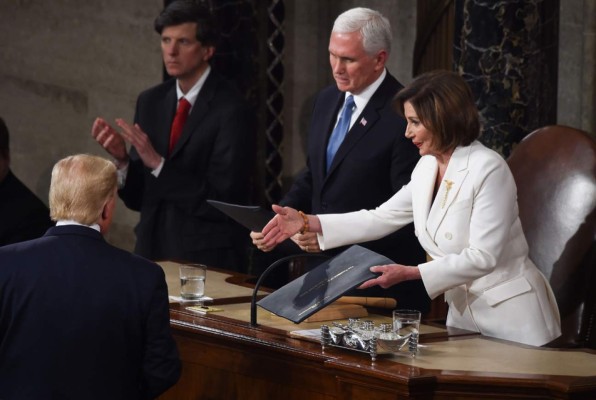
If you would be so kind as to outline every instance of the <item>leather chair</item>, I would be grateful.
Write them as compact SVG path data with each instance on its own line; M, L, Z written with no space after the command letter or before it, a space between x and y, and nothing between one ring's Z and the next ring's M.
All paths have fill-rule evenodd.
M562 336L548 345L552 347L588 347L596 350L596 141L585 132L564 126L548 126L530 133L514 149L508 161L517 185L520 217L530 250L530 257L550 282L559 306L562 326Z

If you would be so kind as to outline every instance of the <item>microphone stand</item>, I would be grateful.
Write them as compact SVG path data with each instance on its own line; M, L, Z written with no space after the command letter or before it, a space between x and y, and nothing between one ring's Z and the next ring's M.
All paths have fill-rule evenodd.
M257 319L256 302L257 294L262 282L272 270L276 269L280 265L284 263L293 259L315 257L326 259L332 258L326 254L318 253L305 253L301 254L297 254L286 256L277 260L270 265L259 277L255 285L253 292L251 301L250 316L250 327L256 327L258 326L256 321Z

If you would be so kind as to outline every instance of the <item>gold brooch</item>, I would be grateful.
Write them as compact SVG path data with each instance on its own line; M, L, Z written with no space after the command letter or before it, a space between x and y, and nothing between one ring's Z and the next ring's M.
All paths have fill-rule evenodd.
M448 194L454 182L449 180L444 180L445 186L445 190L441 205L441 208L444 208L445 205L448 197Z

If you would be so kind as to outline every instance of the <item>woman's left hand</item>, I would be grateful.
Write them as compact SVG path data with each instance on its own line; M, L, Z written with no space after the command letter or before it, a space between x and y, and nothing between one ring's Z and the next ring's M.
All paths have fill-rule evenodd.
M380 273L381 275L375 278L366 281L357 288L363 289L378 285L382 288L386 289L398 283L409 280L420 279L421 277L418 267L414 267L397 264L390 264L386 265L374 266L370 268L370 271L374 273Z
M291 239L293 241L305 252L314 253L321 252L317 238L317 234L313 232L309 232L302 234L298 233L292 236Z

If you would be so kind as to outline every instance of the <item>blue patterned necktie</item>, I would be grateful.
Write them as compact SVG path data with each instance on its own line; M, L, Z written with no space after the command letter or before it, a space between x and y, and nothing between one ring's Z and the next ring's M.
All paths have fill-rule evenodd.
M328 171L332 163L334 157L338 149L345 137L349 129L353 110L355 105L353 96L349 95L346 99L337 124L330 137L327 149L327 171Z

